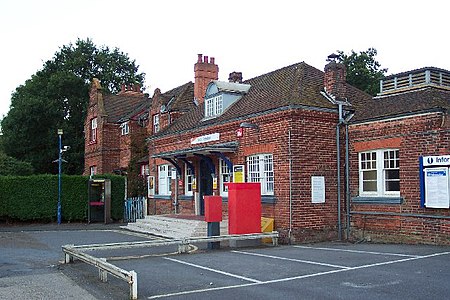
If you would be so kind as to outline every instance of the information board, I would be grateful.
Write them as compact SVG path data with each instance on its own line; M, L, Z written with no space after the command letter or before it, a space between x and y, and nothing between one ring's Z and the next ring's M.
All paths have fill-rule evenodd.
M435 167L433 168L428 168L424 170L425 188L425 206L429 208L449 208L450 201L449 188L449 168L445 167Z

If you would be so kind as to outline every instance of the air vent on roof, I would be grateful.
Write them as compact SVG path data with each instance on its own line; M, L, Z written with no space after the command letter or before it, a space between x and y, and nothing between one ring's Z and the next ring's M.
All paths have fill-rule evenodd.
M384 79L380 81L380 95L389 94L396 92L400 92L405 90L414 89L420 88L426 86L433 86L437 87L450 88L450 72L442 69L432 68L425 68L421 69L415 70L412 71L389 76Z

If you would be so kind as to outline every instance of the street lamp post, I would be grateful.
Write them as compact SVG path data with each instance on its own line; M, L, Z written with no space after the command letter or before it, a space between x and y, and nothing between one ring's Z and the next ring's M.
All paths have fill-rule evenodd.
M58 129L59 144L59 148L58 169L58 194L57 213L57 221L58 225L61 224L61 181L62 161L62 139L63 131L62 129Z

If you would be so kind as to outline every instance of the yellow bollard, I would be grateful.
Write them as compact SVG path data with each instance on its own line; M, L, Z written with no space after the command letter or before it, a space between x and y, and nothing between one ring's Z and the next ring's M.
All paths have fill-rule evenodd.
M261 217L261 232L272 232L274 229L274 219L272 218ZM272 238L263 238L262 241L264 243L272 243Z

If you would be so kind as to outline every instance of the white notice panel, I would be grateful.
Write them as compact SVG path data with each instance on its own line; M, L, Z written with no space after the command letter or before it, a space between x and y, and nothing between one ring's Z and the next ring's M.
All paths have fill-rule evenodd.
M312 203L324 203L325 201L325 178L322 176L312 176L311 179L311 193Z
M449 168L443 167L437 168L431 168L425 169L425 202L425 206L429 208L449 208L450 201L449 188Z

